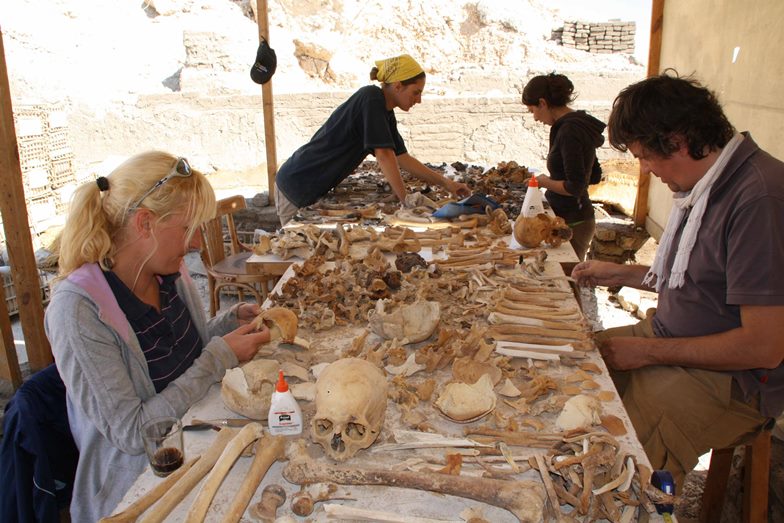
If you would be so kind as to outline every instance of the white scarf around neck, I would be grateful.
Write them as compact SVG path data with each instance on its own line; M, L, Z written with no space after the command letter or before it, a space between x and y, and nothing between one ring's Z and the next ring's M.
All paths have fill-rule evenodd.
M688 266L690 255L696 241L703 215L706 209L710 191L715 181L724 170L729 160L743 140L742 134L736 134L722 150L716 161L690 191L677 192L673 196L673 205L652 266L644 278L642 284L655 287L656 291L660 291L665 279L665 266L670 254L674 237L686 213L691 210L679 241L673 265L669 275L669 281L668 288L673 289L679 288L685 283L685 273Z

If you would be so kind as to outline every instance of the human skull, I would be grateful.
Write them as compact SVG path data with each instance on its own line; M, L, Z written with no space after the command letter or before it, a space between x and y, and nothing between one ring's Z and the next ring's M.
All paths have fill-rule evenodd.
M221 390L221 396L227 408L239 414L252 419L260 420L267 419L272 394L278 376L279 364L276 360L256 359L235 368L227 370L222 381Z
M563 242L571 239L572 235L572 231L566 223L561 217L552 217L543 213L541 213L533 217L527 217L522 214L519 215L514 225L513 231L514 237L520 245L530 248L538 247L543 242L555 247L560 246Z
M356 358L345 358L332 363L321 372L316 383L316 413L312 420L311 431L313 440L321 445L329 456L338 461L344 461L360 450L369 447L379 435L385 416L387 401L387 381L383 373L374 365L364 360Z

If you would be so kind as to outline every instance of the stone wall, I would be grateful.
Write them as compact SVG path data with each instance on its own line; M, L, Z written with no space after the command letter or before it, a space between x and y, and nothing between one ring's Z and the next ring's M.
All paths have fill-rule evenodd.
M565 47L570 47L598 54L625 53L630 54L634 53L636 25L634 21L626 22L619 21L601 22L569 21L564 23L564 27L553 31L553 39L557 40Z
M170 150L186 156L197 166L207 172L214 170L246 170L266 163L264 125L261 95L170 93L172 94L140 96L134 103L116 106L99 115L86 108L75 107L70 111L69 124L77 168L84 168L107 157L128 155L150 149ZM411 153L422 161L435 163L459 161L488 165L510 160L544 170L549 128L535 121L521 103L519 93L491 95L429 95L408 113L397 110L400 130ZM292 152L310 138L334 109L349 96L349 91L274 95L276 147L278 163L285 161ZM596 86L616 92L636 79L631 77L604 77L591 81L570 73L580 95L573 107L586 110L606 122L611 101L599 96ZM606 145L599 152L600 159L621 156Z

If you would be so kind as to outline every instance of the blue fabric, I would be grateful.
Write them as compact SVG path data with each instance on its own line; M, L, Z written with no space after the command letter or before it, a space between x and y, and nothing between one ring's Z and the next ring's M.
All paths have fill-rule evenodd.
M458 202L451 202L446 204L431 214L435 217L444 219L455 218L463 215L480 213L484 215L487 205L493 210L498 208L499 204L490 198L480 193L476 193Z
M59 509L69 504L78 460L78 452L69 428L66 403L65 387L54 363L34 375L22 385L5 408L4 428L0 456L0 521L36 522L60 522Z

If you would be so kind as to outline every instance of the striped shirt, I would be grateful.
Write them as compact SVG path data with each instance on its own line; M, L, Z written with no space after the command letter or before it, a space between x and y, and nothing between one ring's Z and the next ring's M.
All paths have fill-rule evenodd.
M161 311L142 301L112 272L105 272L103 272L120 306L127 318L137 337L146 359L150 376L158 393L165 389L168 384L184 373L201 353L203 347L202 342L188 310L178 294L175 283L181 274L176 273L159 277Z

